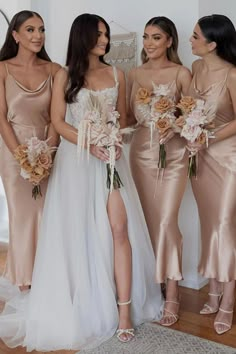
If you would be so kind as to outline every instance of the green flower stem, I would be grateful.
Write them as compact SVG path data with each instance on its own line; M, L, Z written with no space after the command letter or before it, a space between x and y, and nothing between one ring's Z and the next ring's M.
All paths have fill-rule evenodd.
M35 200L40 197L42 197L41 189L40 185L35 185L32 190L32 198L36 199Z
M166 166L166 153L165 146L164 144L160 144L159 147L159 155L158 168L164 169Z
M194 155L189 157L188 173L188 178L195 177L197 176L197 170L196 155Z
M117 189L122 188L120 187L124 185L123 184L117 171L115 167L114 169L113 185L113 189ZM109 164L106 165L107 169L107 180L106 185L107 183L107 187L110 191L111 183L111 168Z

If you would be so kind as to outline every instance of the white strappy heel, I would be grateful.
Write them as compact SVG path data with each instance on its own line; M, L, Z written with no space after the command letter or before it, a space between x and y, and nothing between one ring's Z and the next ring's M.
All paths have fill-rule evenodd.
M116 332L117 336L117 337L119 340L120 341L125 343L126 342L130 342L128 341L132 340L135 335L134 332L134 328L124 329L118 328ZM119 302L118 300L117 304L120 306L128 305L131 304L131 298L129 301L125 302ZM126 335L126 339L121 336L124 334Z

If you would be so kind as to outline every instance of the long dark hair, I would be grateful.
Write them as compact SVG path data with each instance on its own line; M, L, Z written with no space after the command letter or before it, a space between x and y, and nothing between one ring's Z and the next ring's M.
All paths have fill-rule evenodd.
M7 60L12 58L16 56L18 52L18 45L15 41L12 34L13 31L18 31L21 26L24 22L30 18L35 16L39 18L43 21L42 17L37 13L32 11L27 10L23 10L14 15L9 25L5 41L0 51L0 61ZM39 52L37 54L38 57L47 61L51 61L46 51L44 45Z
M182 63L179 57L178 52L178 35L177 30L175 25L169 18L162 16L157 16L159 17L154 17L152 18L146 23L145 28L148 26L157 26L164 32L165 32L168 38L172 38L172 44L170 48L167 48L167 57L171 62L182 65ZM141 59L143 63L147 62L148 58L144 50L144 48L141 53Z
M109 26L105 20L101 17L97 15L85 13L86 14L79 15L74 21L71 28L69 38L66 63L68 69L69 83L65 94L65 98L66 102L71 103L75 101L78 91L84 86L85 82L85 76L88 70L89 66L89 53L95 46L97 42L98 38L98 25L100 21L105 25L107 33L108 43L106 49L105 54L109 52L110 48L110 30ZM102 55L98 59L105 64L106 63Z
M236 65L236 33L235 28L233 24L230 19L226 16L217 14L212 15L203 17L198 20L198 24L204 36L209 43L212 42L216 42L216 54L221 58L234 65Z

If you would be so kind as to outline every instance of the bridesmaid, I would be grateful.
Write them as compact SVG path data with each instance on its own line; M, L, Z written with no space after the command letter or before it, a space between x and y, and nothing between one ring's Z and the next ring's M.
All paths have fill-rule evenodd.
M43 181L41 188L43 197L35 200L31 197L32 185L19 175L20 168L13 155L15 150L19 144L25 143L25 139L36 135L40 140L51 136L50 143L55 145L57 136L50 122L49 109L50 111L51 89L52 80L60 65L51 62L44 48L45 32L43 20L39 14L25 10L16 14L10 23L5 42L0 52L0 132L3 139L0 156L0 171L7 199L9 215L9 245L6 270L4 276L23 290L30 287L36 247L39 223L41 215L47 183Z
M178 320L179 302L178 281L182 279L182 237L178 225L178 212L185 188L187 180L188 155L185 148L186 142L170 129L160 136L156 129L153 133L153 140L152 147L150 147L150 131L145 120L144 111L138 109L137 98L137 93L140 87L157 94L163 90L168 93L176 103L182 95L187 94L191 80L191 75L188 69L183 67L177 52L178 44L178 35L175 25L170 19L161 16L150 19L145 26L143 38L142 65L129 73L128 94L129 92L130 110L129 119L139 124L133 136L130 152L130 161L132 173L139 195L145 216L156 258L156 282L161 283L166 282L166 299L164 313L160 323L165 326L170 326ZM166 167L164 171L158 171L159 143L165 144L166 156Z
M236 187L236 122L235 118L236 112L236 34L235 29L230 19L222 15L213 15L203 17L197 22L190 40L193 54L202 57L193 63L193 79L190 89L190 94L203 100L217 103L214 121L215 125L215 138L210 140L210 147L195 144L189 145L189 149L198 150L198 178L192 180L192 186L197 203L201 222L202 252L198 270L204 277L209 278L209 289L208 300L200 313L205 314L217 313L214 324L214 328L219 335L230 329L232 325L235 290L236 268L236 239L235 235L236 227L235 217L236 213L236 199L235 195Z

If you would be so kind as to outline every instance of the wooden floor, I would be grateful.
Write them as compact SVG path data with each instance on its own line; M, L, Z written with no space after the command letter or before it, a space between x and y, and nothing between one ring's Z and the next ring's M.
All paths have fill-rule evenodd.
M204 338L227 345L236 348L236 304L235 307L233 325L232 329L228 333L221 335L216 334L213 328L214 315L206 316L200 315L199 312L207 298L207 293L208 291L207 286L199 291L181 287L181 297L180 320L173 326L171 328L187 333ZM26 352L23 348L9 349L0 341L0 354L25 354ZM2 271L5 263L6 255L6 246L0 243L0 274ZM76 353L73 351L58 351L54 352L49 352L56 354L71 354ZM33 351L32 354L44 354L41 352Z

